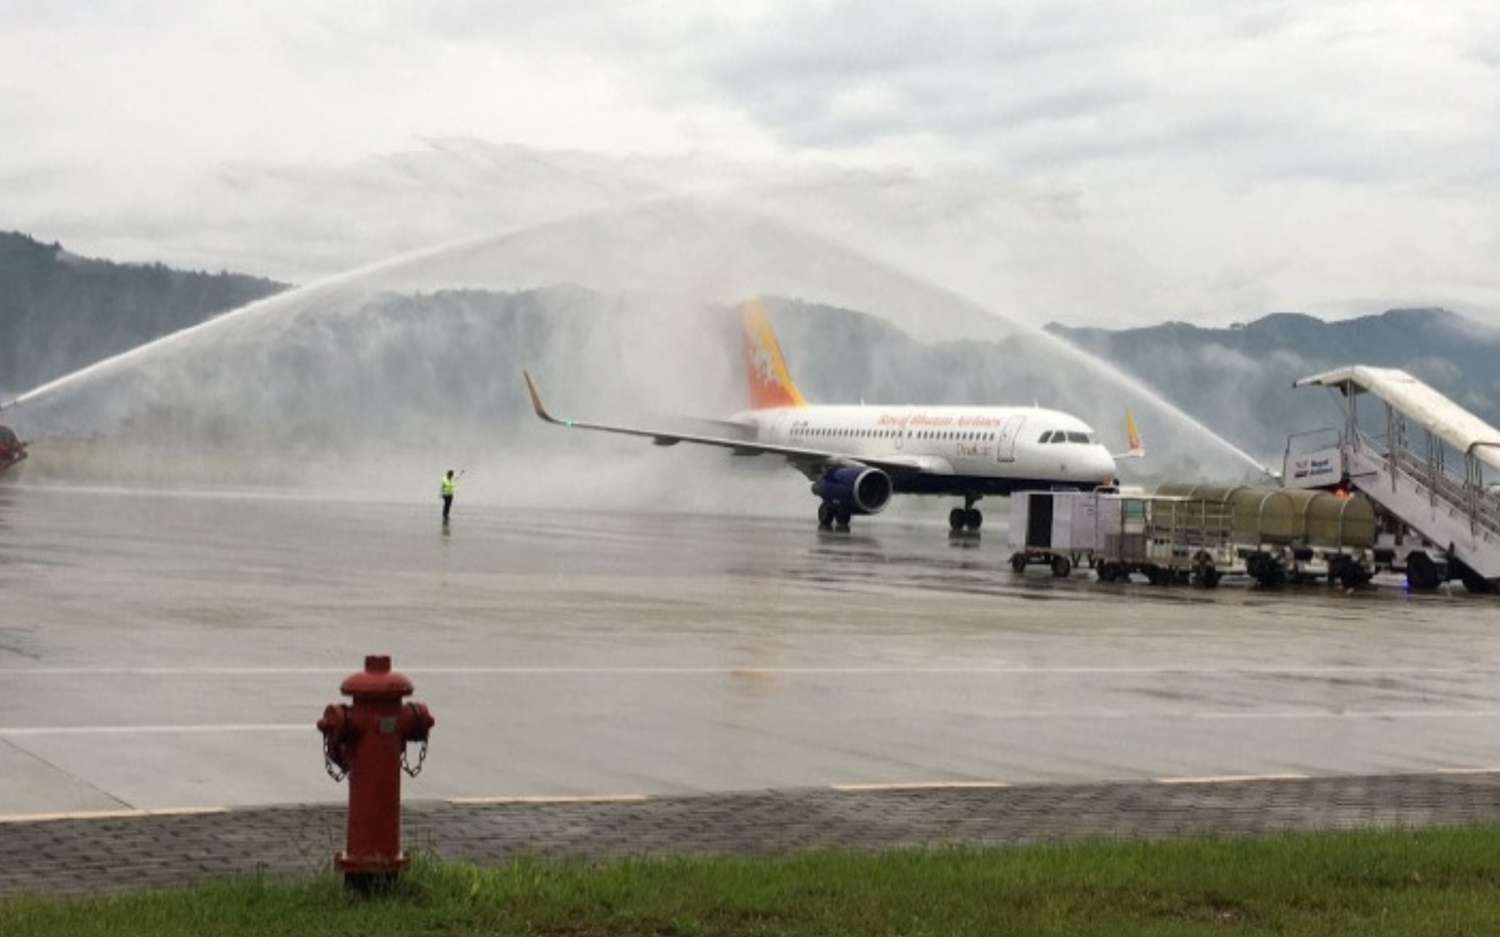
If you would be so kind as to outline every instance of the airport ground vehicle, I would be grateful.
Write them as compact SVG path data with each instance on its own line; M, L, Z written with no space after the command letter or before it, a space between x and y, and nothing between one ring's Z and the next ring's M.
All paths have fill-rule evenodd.
M1247 486L1231 487L1167 483L1153 493L1053 491L1019 493L1012 498L1011 532L1012 568L1019 572L1034 564L1048 564L1056 576L1067 576L1074 567L1087 562L1104 582L1128 579L1133 572L1143 574L1154 584L1192 583L1213 588L1225 574L1246 574L1265 586L1324 578L1351 587L1368 581L1377 569L1374 507L1365 499L1350 495Z
M27 445L17 437L15 433L8 427L0 424L0 475L5 472L14 465L27 458Z
M1032 491L1012 495L1010 525L1013 569L1019 572L1034 564L1047 564L1055 576L1067 576L1075 567L1088 563L1103 581L1122 580L1139 571L1157 584L1196 578L1205 585L1216 585L1222 569L1233 565L1234 555L1227 515L1222 506L1202 499L1100 491Z
M1495 482L1500 475L1500 431L1403 370L1355 365L1304 378L1296 386L1323 386L1338 392L1345 418L1344 427L1297 434L1289 438L1284 461L1284 483L1294 488L1358 490L1376 504L1382 533L1380 551L1390 554L1390 567L1405 572L1412 590L1431 590L1452 579L1459 579L1471 593L1500 592L1500 493Z
M1292 581L1307 581L1325 578L1351 587L1368 581L1387 558L1376 554L1377 525L1374 506L1368 499L1345 491L1317 491L1251 486L1213 486L1167 482L1157 487L1157 494L1202 499L1222 505L1230 516L1230 536L1245 573L1263 585L1272 586Z

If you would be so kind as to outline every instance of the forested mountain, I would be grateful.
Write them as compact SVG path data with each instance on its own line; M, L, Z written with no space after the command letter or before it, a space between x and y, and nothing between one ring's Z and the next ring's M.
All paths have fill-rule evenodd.
M1440 308L1393 309L1380 314L1329 322L1302 314L1280 313L1225 329L1203 328L1179 321L1146 328L1110 330L1049 325L1047 330L1135 374L1195 415L1218 427L1225 427L1250 446L1269 452L1288 431L1326 425L1338 412L1317 399L1321 391L1291 390L1296 379L1343 365L1360 364L1401 368L1430 384L1492 424L1500 426L1500 331Z
M16 393L90 363L285 288L284 284L260 278L222 272L215 274L175 270L159 264L122 264L76 256L57 243L47 244L17 232L0 232L0 389Z
M33 435L125 432L138 439L306 448L333 445L425 446L488 438L520 444L536 431L519 377L522 367L538 375L560 413L639 420L643 414L725 415L745 405L737 317L732 308L646 295L612 295L566 285L516 292L464 289L417 293L351 291L290 300L268 317L229 321L203 338L6 416ZM1293 391L1295 378L1346 363L1405 367L1493 423L1500 424L1500 332L1441 309L1405 309L1336 322L1285 313L1220 330L1179 323L1125 330L1047 328L1053 335L1113 364L1241 447L1275 464L1287 433L1333 424L1339 415L1323 391ZM1157 471L1243 471L1247 466L1130 387L1044 336L1022 330L1001 341L930 342L859 311L771 297L766 300L802 391L819 402L1014 404L1035 402L1079 413L1111 444L1124 447L1123 410L1136 408ZM268 280L81 259L21 235L0 236L0 356L10 390L25 388L283 288Z

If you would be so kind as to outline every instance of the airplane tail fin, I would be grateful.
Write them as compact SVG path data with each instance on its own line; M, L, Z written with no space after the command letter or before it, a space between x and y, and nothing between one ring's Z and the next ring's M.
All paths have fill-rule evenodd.
M742 305L744 350L750 406L753 409L806 406L806 401L793 381L763 304L758 300L749 300Z
M1143 458L1146 454L1146 450L1132 411L1127 409L1125 414L1128 449L1125 453L1114 454L1115 459L1126 459Z

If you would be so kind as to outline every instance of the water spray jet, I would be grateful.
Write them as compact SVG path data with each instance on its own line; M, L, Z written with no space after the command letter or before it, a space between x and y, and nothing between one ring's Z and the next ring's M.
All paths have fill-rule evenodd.
M1093 355L1036 326L996 313L971 298L766 215L727 203L659 196L628 207L588 213L493 235L439 245L348 271L256 302L144 344L28 390L5 406L35 401L158 356L230 326L293 316L309 309L312 302L348 287L395 290L405 277L418 284L440 282L445 286L503 283L514 290L523 283L574 282L619 294L668 292L726 305L752 294L817 295L880 315L910 332L972 338L1001 324L1040 341L1061 356L1146 402L1245 465L1265 473L1261 463L1141 382ZM946 307L946 322L933 315Z

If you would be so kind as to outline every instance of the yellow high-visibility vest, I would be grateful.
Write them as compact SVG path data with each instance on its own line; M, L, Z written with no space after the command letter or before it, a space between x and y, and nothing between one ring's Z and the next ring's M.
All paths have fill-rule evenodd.
M441 485L441 492L444 497L450 497L454 495L456 479L444 475Z

